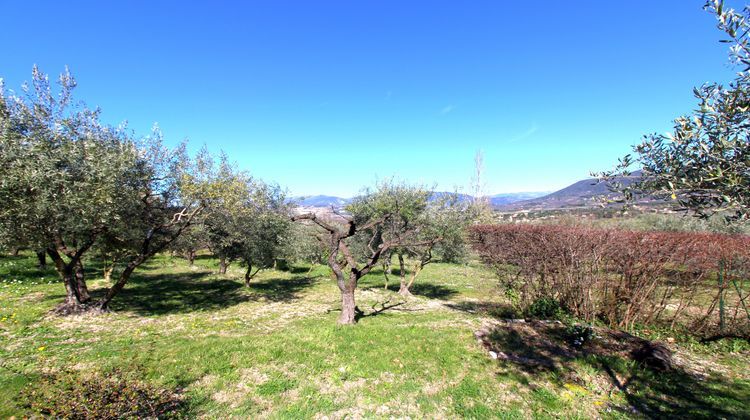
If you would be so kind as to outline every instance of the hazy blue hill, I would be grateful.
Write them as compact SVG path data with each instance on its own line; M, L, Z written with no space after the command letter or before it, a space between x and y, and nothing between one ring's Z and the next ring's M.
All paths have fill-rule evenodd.
M540 197L519 201L498 206L499 210L506 211L524 210L555 209L571 207L589 207L598 206L600 202L599 198L612 197L616 195L609 188L607 183L599 182L594 178L589 178L574 183L562 189ZM636 172L628 177L621 177L616 179L626 185L631 183L640 178L640 172Z
M303 207L333 207L337 208L345 206L352 199L334 196L324 195L314 195L312 196L302 196L293 198L294 202ZM502 193L490 196L490 204L495 207L535 198L542 196L549 192L515 192L513 193ZM437 199L456 193L444 191L437 191L432 193L431 199ZM467 194L457 193L459 202L466 202L472 200L472 196Z
M495 207L510 204L521 201L526 200L537 198L545 195L549 193L548 191L546 192L528 192L506 193L497 194L490 197L490 201L494 208Z
M340 207L345 205L351 200L339 197L324 195L315 195L313 196L309 196L297 197L293 199L298 205L306 207Z

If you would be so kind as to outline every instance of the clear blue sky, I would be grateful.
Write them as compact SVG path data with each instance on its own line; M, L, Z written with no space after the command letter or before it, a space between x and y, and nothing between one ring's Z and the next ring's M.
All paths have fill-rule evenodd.
M194 150L206 143L212 151L222 150L256 176L286 186L292 194L325 194L350 196L379 178L394 176L447 189L468 185L476 149L484 150L489 193L553 190L587 176L590 170L609 169L644 133L668 131L673 118L694 108L692 87L711 80L726 81L733 73L713 17L702 10L703 0L557 1L269 1L227 2L149 1L0 1L4 39L0 60L0 75L13 90L30 77L33 63L55 76L68 64L79 82L78 98L103 108L105 120L114 124L126 120L137 133L146 134L156 121L171 144L188 137Z

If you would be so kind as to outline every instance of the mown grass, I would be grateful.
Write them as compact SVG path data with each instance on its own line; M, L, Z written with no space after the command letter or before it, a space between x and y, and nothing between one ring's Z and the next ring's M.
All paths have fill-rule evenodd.
M145 382L181 393L184 402L176 416L222 418L227 416L281 418L329 417L496 418L686 415L702 416L714 412L727 417L750 415L746 403L750 398L750 374L745 368L749 359L744 347L733 353L712 354L695 350L678 354L701 368L702 380L689 373L656 375L624 359L586 358L572 362L565 371L533 371L491 358L473 335L483 324L512 314L512 309L502 298L492 274L477 264L459 265L433 264L416 281L413 299L405 301L396 293L397 283L384 290L382 271L373 273L362 281L357 297L364 315L354 327L336 326L338 294L326 267L293 267L288 271L263 270L250 288L243 287L241 267L232 267L226 276L214 274L216 262L209 258L200 258L192 268L181 259L162 256L149 263L113 303L113 313L96 316L55 317L48 313L62 298L63 289L52 270L37 270L32 255L0 258L0 417L34 416L18 396L23 389L33 388L43 373L72 369L85 374L117 369L135 372ZM95 297L105 287L93 263L87 277ZM573 380L566 371L579 372Z

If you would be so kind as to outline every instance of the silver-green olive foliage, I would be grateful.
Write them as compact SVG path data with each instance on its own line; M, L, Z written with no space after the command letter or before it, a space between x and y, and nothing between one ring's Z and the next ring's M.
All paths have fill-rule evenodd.
M123 222L123 215L120 210L129 206L136 200L134 175L138 170L139 150L123 127L114 127L102 124L99 119L100 110L87 108L84 104L74 101L72 95L76 82L67 70L59 78L59 93L54 92L47 76L34 67L31 86L24 85L20 95L0 89L0 228L7 240L40 249L51 247L78 249L89 246L112 227Z
M238 260L249 268L264 268L273 265L275 259L280 257L282 247L290 228L290 211L285 195L280 187L245 176L240 182L245 185L229 200L218 200L210 204L206 210L204 225L209 248L218 257L228 262Z
M698 108L690 115L680 117L675 120L673 132L668 134L653 134L645 136L642 142L634 147L634 154L623 157L614 171L598 174L602 178L611 182L614 189L623 192L627 201L639 195L651 195L676 202L682 208L705 218L720 211L729 220L749 220L750 214L750 117L750 8L746 8L741 12L726 8L721 0L710 0L705 6L706 10L716 15L719 28L730 37L723 41L731 44L730 53L731 60L740 70L733 81L726 86L716 83L710 83L694 89L694 94L698 102ZM630 175L628 168L635 164L642 169L642 176L639 181L626 185L616 182L617 176Z
M120 277L101 302L102 309L124 285L134 269L170 244L199 221L206 207L215 202L236 200L246 186L224 158L217 163L205 149L192 158L187 154L185 143L173 148L164 145L158 128L152 135L137 139L123 127L114 127L101 123L99 109L91 109L72 98L76 82L67 70L60 76L56 93L46 75L34 67L31 86L24 85L21 94L6 91L0 86L0 238L9 245L44 249L51 257L68 290L67 304L78 306L88 299L82 274L82 259L95 246L126 264Z
M464 229L470 221L472 213L468 211L468 203L462 203L457 194L442 193L437 194L422 186L412 185L387 180L379 183L375 191L368 191L353 200L345 209L362 225L369 221L384 218L383 222L370 229L379 229L381 234L373 236L372 232L362 232L354 237L356 243L355 248L368 249L381 243L366 243L365 239L392 243L392 253L399 253L421 259L434 253L442 259L452 262L462 259L465 254ZM359 255L366 256L368 252L360 252Z

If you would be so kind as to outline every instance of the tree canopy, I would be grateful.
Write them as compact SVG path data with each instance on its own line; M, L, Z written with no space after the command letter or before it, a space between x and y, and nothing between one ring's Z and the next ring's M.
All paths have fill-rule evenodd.
M733 81L725 86L718 83L708 83L693 89L699 107L691 114L675 119L672 133L646 135L642 142L633 147L634 154L622 157L615 170L597 175L611 182L614 189L624 192L626 200L632 201L635 196L648 194L678 203L680 207L705 218L720 211L729 220L750 220L750 110L750 8L746 8L741 12L726 8L722 0L709 0L705 6L708 11L716 15L719 29L725 32L729 38L723 41L731 44L730 59L740 69ZM630 175L630 168L634 165L643 170L641 179L628 185L617 182L617 176Z
M87 307L106 309L109 302L124 286L134 269L172 243L183 233L198 223L206 208L218 202L237 201L245 187L243 176L222 157L218 162L205 150L190 158L184 143L172 148L165 146L158 128L149 136L138 139L123 126L111 126L100 122L100 109L92 109L72 97L77 82L67 70L58 78L58 89L53 88L47 75L34 66L31 85L24 85L20 95L0 89L0 232L0 239L7 245L27 247L46 252L53 261L67 291L67 298L62 310L77 310ZM88 305L89 295L83 275L83 257L95 248L124 262L125 266L119 278L97 305Z

